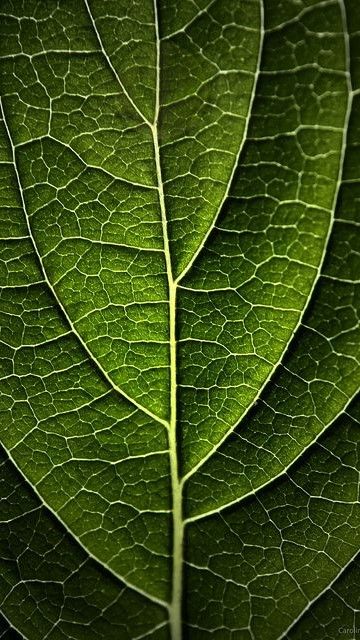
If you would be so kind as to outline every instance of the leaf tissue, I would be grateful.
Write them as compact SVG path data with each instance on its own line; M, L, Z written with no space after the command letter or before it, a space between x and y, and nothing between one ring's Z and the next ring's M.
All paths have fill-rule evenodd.
M360 635L359 509L360 401L356 397L360 381L360 216L360 12L356 0L0 0L0 259L1 390L0 395L0 637L4 640L333 640Z

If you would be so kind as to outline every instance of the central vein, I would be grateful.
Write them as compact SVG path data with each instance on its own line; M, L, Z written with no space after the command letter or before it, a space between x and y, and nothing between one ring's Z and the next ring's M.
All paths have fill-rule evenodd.
M181 484L179 478L179 471L177 447L177 418L176 414L177 396L176 365L176 291L177 287L173 277L167 223L165 200L163 186L158 135L158 122L160 106L160 47L159 24L157 8L157 0L154 0L154 17L156 41L156 98L154 122L151 126L154 148L157 182L163 234L165 258L168 286L169 304L169 335L170 379L170 397L169 446L172 501L172 529L173 533L172 544L172 593L169 611L169 620L172 640L181 640L182 634L182 576L183 554L183 532L182 497Z

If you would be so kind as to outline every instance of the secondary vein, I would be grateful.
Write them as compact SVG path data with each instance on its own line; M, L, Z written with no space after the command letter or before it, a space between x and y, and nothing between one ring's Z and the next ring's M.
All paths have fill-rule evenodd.
M57 304L68 324L73 334L77 339L89 357L100 373L106 380L112 389L121 395L140 410L145 413L157 422L161 423L164 427L168 428L168 422L139 403L131 397L113 381L107 372L101 365L79 333L73 323L48 276L32 230L28 213L23 193L22 185L18 168L15 151L15 147L7 121L1 99L0 102L0 110L9 142L12 150L13 163L18 189L30 240L34 250L39 266L44 278L45 283L51 292Z

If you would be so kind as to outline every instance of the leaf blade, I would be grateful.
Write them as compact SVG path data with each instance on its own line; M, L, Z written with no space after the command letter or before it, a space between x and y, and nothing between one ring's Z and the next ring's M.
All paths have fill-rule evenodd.
M108 592L110 569L123 606L115 615L79 582L75 585L89 618L81 620L52 578L47 580L53 553L43 586L35 587L40 565L27 566L18 586L13 568L22 564L23 549L3 543L11 558L11 580L4 586L4 614L32 640L45 633L48 638L117 636L179 640L182 630L192 638L241 636L271 640L309 632L331 602L347 618L355 610L346 593L334 596L330 588L347 583L358 548L358 421L355 394L358 387L357 322L358 250L356 212L357 192L358 36L356 7L352 0L279 4L265 0L265 47L262 43L262 2L251 0L232 8L217 0L175 4L170 0L130 4L85 0L83 6L28 3L26 7L3 0L1 85L5 122L0 131L1 296L1 408L5 426L1 436L14 465L6 463L4 482L15 477L14 464L33 486L44 532L64 529L72 565L85 555L93 560L92 578ZM37 524L27 514L18 518L32 534L27 559L39 542ZM32 622L26 623L15 602L30 593ZM0 527L18 532L17 515ZM49 528L46 504L60 522ZM327 242L336 198L338 202L331 240ZM345 143L350 93L354 104ZM336 630L336 611L327 624ZM347 41L345 11L352 31ZM337 190L344 160L343 184ZM134 605L140 625L131 617Z

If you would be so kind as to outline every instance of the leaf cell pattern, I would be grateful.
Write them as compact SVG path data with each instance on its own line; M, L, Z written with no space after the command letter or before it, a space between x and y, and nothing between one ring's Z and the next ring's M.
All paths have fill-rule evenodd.
M0 4L0 235L1 392L0 637L6 640L141 640L207 640L332 640L343 635L355 638L360 626L359 548L360 544L359 478L360 432L359 246L360 16L356 0L244 0L233 3L220 0L82 0L81 4L65 0L2 0Z

